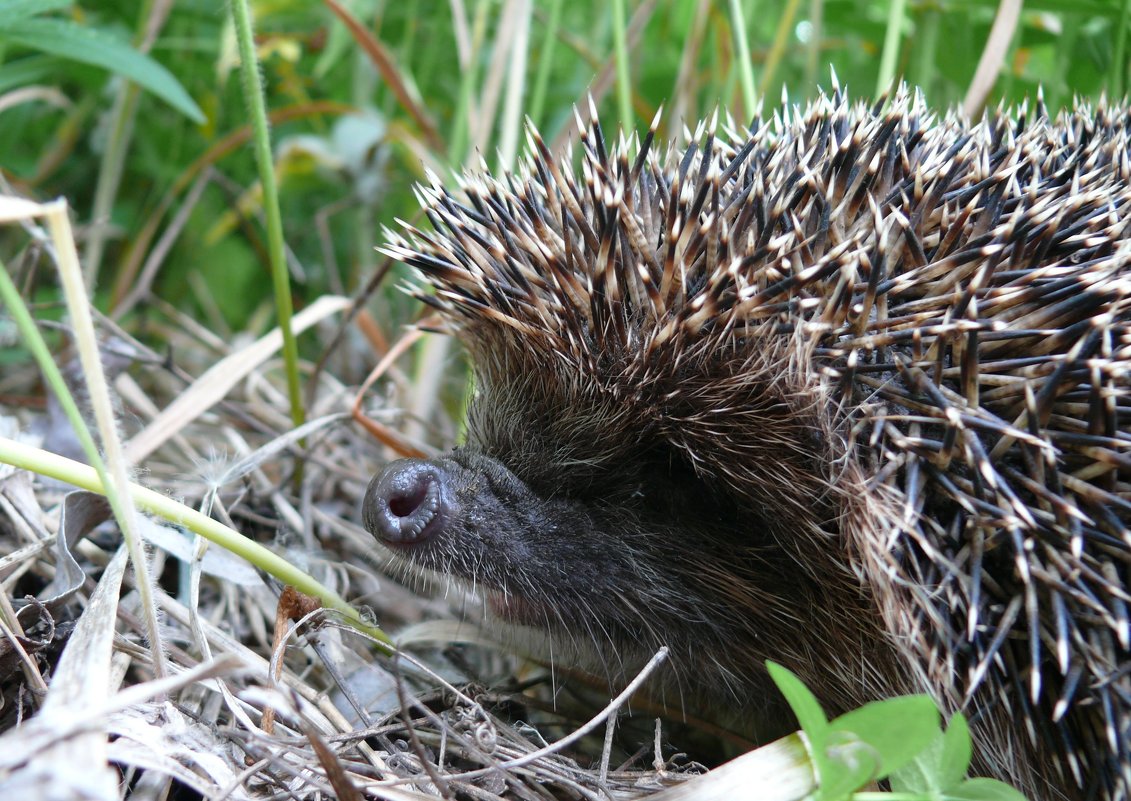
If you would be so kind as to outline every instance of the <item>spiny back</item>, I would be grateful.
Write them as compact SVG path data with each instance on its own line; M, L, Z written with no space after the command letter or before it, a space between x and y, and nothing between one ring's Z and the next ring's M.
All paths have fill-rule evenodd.
M455 196L436 182L419 192L435 231L391 236L386 252L418 268L436 291L419 297L438 309L470 351L481 393L471 412L468 448L481 450L537 489L561 474L566 496L612 487L646 445L758 518L775 547L817 585L861 594L897 665L866 664L861 677L835 674L851 662L813 667L833 699L926 687L948 707L973 709L995 768L1039 797L1056 797L1041 781L1058 782L1068 795L1125 798L1131 787L1131 629L1128 618L1131 502L1131 276L1127 267L1131 161L1127 109L1082 106L1053 120L1042 107L1001 111L973 126L954 114L938 118L902 90L886 108L851 104L838 92L741 130L701 124L685 150L657 152L653 131L608 148L595 120L581 135L580 175L532 133L529 158L517 175L470 174ZM743 615L758 593L725 586L709 606ZM780 642L814 632L779 614ZM830 607L813 613L846 625L847 612ZM742 659L776 657L739 643ZM655 570L689 570L657 559Z

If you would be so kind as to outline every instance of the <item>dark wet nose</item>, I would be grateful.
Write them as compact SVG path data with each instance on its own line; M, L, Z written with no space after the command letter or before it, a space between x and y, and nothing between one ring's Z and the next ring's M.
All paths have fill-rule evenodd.
M418 459L405 459L391 463L370 482L363 504L363 520L367 531L391 544L410 544L423 541L442 530L448 513L447 500L449 494L445 474L442 468L431 462Z

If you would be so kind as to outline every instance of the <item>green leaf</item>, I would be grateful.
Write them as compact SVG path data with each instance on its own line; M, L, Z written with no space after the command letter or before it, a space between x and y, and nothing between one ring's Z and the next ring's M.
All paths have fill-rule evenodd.
M828 722L819 702L798 677L782 665L768 660L766 664L770 676L796 716L808 743L818 785L816 797L820 801L835 801L866 783L874 772L874 765L866 754L860 754L858 749L865 746L857 740L828 744Z
M972 755L972 745L967 723L962 713L956 713L945 733L938 732L930 744L912 760L890 776L893 791L919 793L934 801L941 801L948 789L959 786L966 775Z
M817 797L821 801L839 801L879 777L882 765L879 751L852 731L828 732L821 755L817 760L819 785Z
M772 661L767 661L767 668L772 679L794 713L802 729L808 736L814 748L818 747L817 742L822 739L827 726L827 719L818 701L797 676L783 666Z
M1027 801L1026 797L1017 790L998 780L986 778L975 778L964 781L956 787L946 792L943 798L947 801Z
M940 725L937 707L932 699L924 694L901 697L870 703L837 718L828 725L831 732L851 732L875 749L880 767L876 778L881 778L904 766L931 744L938 734Z
M105 69L128 78L157 96L195 122L204 122L204 115L177 79L159 63L119 40L100 30L84 27L66 20L29 18L15 21L0 21L0 40Z
M51 56L36 54L12 60L0 66L0 93L52 79L57 79L61 62L58 58Z
M972 756L972 743L967 722L961 713L955 713L943 737L943 745L938 774L943 788L951 787L960 783L967 774Z
M72 0L0 0L0 18L4 25L31 17L35 15L66 8L72 5Z
M910 793L922 795L930 801L941 801L944 789L948 786L942 782L941 762L944 745L943 741L944 734L940 731L932 742L910 762L893 772L890 777L891 789L897 793Z

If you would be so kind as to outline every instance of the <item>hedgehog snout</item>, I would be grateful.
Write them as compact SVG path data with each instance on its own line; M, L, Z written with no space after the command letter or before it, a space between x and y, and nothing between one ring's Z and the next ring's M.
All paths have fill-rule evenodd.
M451 487L449 477L443 467L433 462L419 459L404 459L391 463L369 483L363 503L363 521L367 530L387 543L395 545L409 545L425 541L444 529L450 514Z

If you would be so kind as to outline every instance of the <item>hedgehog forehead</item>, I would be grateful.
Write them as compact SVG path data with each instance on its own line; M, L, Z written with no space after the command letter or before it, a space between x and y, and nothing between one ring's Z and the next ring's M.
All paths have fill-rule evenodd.
M520 325L514 320L479 319L474 326L462 326L457 329L458 337L470 353L479 393L483 395L522 395L542 414L576 413L580 416L604 417L640 400L646 391L643 378L648 372L645 360L648 348L636 346L636 334L621 342L605 341L603 349L597 350L590 339L578 330L538 330ZM655 354L657 366L671 355Z
M664 448L655 428L643 415L634 413L633 405L596 390L594 384L577 377L570 379L563 373L505 365L496 354L493 359L475 359L476 389L468 410L467 445L501 462L527 483L561 492L580 492L599 481L631 485L643 455Z

